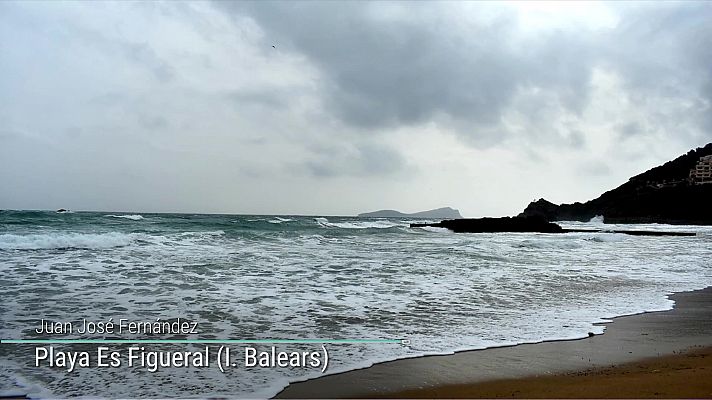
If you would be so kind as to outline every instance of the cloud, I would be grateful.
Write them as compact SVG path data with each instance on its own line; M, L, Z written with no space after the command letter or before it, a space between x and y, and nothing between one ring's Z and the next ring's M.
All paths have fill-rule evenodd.
M280 46L306 55L323 73L325 102L332 113L345 123L365 130L426 122L440 115L477 124L492 124L499 120L501 108L505 106L519 83L529 79L523 72L528 69L506 47L507 39L514 28L510 19L499 16L462 29L452 29L441 7L428 4L420 6L367 3L363 5L355 2L343 4L307 3L217 3L252 16L265 31L265 46L276 41Z
M377 176L407 173L410 168L401 154L388 146L366 142L352 147L332 147L318 149L315 155L304 162L304 167L312 174L317 177L330 178L346 175L357 176Z
M620 126L619 130L621 138L625 139L639 135L644 133L643 129L639 123L635 122L630 122L624 124Z
M709 66L712 61L712 26L708 23L712 12L712 4L705 2L687 2L683 3L659 3L654 6L630 3L620 7L621 21L615 29L602 37L606 42L606 66L620 75L625 93L642 113L639 121L632 121L629 125L639 124L662 128L667 131L667 135L687 136L689 140L700 142L712 139L712 127L709 116L711 111L712 91L708 90L712 84L712 71Z
M251 16L264 31L264 47L277 42L281 48L304 54L322 73L325 102L330 113L349 126L368 132L376 129L438 121L466 136L472 136L472 142L488 141L493 138L477 138L482 135L505 137L505 129L490 129L500 126L504 110L509 107L518 91L529 88L554 91L562 106L573 111L580 110L586 98L586 88L592 67L585 47L570 35L556 33L533 39L518 37L516 16L512 10L475 10L466 18L459 18L460 7L451 3L357 3L336 4L328 2L268 3L217 3L233 14Z
M525 15L511 7L471 6L444 2L418 3L355 2L344 4L325 2L216 2L227 14L251 17L263 31L264 46L279 42L280 48L303 55L317 67L322 74L324 103L329 113L347 125L368 134L375 129L432 123L456 132L472 145L493 146L518 135L508 124L507 117L520 111L530 129L526 140L535 136L567 146L591 121L584 115L590 105L592 78L597 68L617 75L627 96L645 106L649 123L671 128L679 118L694 119L697 124L680 133L698 139L709 138L709 93L711 50L708 18L711 7L705 3L628 6L611 5L610 13L618 14L617 23L600 26L582 23L525 32ZM552 114L577 121L564 131L551 129ZM683 101L686 107L670 107L670 103ZM667 108L656 114L655 107ZM584 141L576 139L575 144L581 145Z

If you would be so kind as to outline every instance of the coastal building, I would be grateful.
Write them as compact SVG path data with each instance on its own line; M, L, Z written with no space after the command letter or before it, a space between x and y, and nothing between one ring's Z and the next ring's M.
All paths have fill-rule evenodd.
M712 183L712 155L708 155L700 158L698 162L694 168L690 170L690 181L695 184L705 184Z

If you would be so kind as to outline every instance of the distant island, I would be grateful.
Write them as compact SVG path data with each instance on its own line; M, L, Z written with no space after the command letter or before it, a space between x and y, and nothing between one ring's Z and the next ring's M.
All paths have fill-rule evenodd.
M548 221L560 221L564 220L587 221L596 216L603 216L603 223L655 223L712 225L712 142L705 146L691 151L673 160L631 178L624 184L603 194L598 198L582 203L565 204L557 205L542 198L529 204L519 217L535 216L542 217Z
M358 214L358 217L363 218L422 218L445 219L458 219L462 217L458 210L448 207L441 208L425 211L413 213L404 213L394 210L382 210L371 212Z

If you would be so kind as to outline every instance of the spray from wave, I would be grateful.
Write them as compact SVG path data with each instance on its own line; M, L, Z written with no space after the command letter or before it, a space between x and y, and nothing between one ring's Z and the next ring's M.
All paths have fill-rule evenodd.
M597 215L593 217L588 221L588 222L592 224L603 224L604 222L604 217L601 215Z
M142 215L134 214L132 215L106 215L106 217L119 218L127 219L136 221L141 220L145 219L144 218Z

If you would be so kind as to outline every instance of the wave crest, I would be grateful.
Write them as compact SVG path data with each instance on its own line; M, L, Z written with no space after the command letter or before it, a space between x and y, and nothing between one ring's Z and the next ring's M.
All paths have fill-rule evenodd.
M276 218L268 220L269 223L276 224L280 224L280 223L293 221L292 219L288 218L274 217Z
M588 221L589 223L602 224L604 223L604 217L601 215L597 215L593 217Z
M76 233L59 233L37 234L24 235L8 234L0 234L0 249L5 250L28 250L51 249L101 249L127 246L131 244L138 238L138 234L127 234L113 232L109 233L94 234Z
M136 221L139 220L143 220L144 218L142 215L134 214L130 215L106 215L106 217L121 218L128 219Z
M323 227L331 228L352 229L385 229L399 227L406 227L406 224L400 224L385 220L364 221L344 222L331 222L326 218L320 217L314 219L317 223Z

